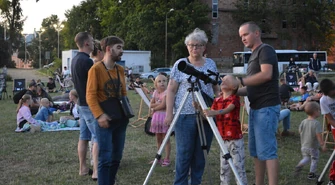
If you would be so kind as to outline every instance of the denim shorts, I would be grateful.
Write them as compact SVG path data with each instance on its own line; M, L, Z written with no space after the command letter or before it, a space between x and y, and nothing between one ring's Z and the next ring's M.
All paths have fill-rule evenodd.
M269 160L278 158L277 153L277 146L276 133L278 125L280 110L280 104L275 106L265 107L260 109L254 110L256 109L250 109L249 120L249 135L248 139L250 155L256 157L260 160Z
M80 134L79 139L81 140L85 140L89 141L92 139L93 142L97 142L95 128L96 124L98 124L96 120L88 106L78 106L80 128Z

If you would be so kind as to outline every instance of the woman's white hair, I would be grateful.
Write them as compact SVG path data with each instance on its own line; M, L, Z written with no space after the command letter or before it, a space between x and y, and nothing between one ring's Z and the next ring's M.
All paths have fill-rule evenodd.
M205 31L202 30L198 28L197 28L185 38L185 45L186 45L191 41L198 41L202 43L202 44L206 44L208 42L208 38L205 32Z

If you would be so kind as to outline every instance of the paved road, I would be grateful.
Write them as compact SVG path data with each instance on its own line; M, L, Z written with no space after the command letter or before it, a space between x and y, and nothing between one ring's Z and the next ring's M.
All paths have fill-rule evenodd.
M8 73L11 77L12 75L12 79L26 79L26 82L28 82L33 79L38 80L36 79L41 79L43 83L48 81L48 76L43 76L42 74L38 73L38 70L34 69L16 69L8 68Z

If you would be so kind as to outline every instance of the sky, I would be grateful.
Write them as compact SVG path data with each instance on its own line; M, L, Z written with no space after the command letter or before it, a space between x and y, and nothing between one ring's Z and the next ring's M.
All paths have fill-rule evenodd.
M48 17L54 14L58 16L60 21L66 20L65 19L65 14L64 16L65 11L70 9L75 5L79 5L82 0L40 0L36 4L36 0L22 0L21 3L21 7L23 10L23 17L27 17L23 27L23 33L25 33L29 34L34 32L34 27L38 31L41 27L41 26L43 19Z

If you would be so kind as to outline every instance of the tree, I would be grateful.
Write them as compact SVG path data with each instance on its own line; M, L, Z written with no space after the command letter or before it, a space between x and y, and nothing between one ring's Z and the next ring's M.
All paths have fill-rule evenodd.
M168 19L168 26L170 31L168 33L168 53L171 53L168 56L169 61L174 61L178 58L187 56L187 51L184 43L183 45L185 36L197 27L204 29L209 22L208 15L209 9L207 5L196 0L188 0L184 1L176 0L169 1L157 0L143 1L145 0L122 1L106 0L102 0L99 9L99 14L102 20L101 23L104 35L117 35L125 40L127 49L140 50L148 50L152 51L151 63L151 67L164 66L165 34L165 22L166 14L172 7L176 10L170 13Z
M79 32L86 31L90 32L95 39L102 39L103 35L100 24L101 20L98 10L100 0L85 0L87 1L83 1L77 6L73 6L71 10L66 11L65 15L67 19L63 31L65 43L65 48L70 49L77 48L76 43L75 45L74 39L75 35Z
M8 33L9 37L8 38L5 42L7 42L7 51L10 56L16 49L20 47L20 40L22 37L21 33L24 20L25 20L22 16L22 11L19 0L0 0L0 16L4 18L5 21L8 25ZM11 65L11 62L10 57L6 57L7 59L4 63Z

